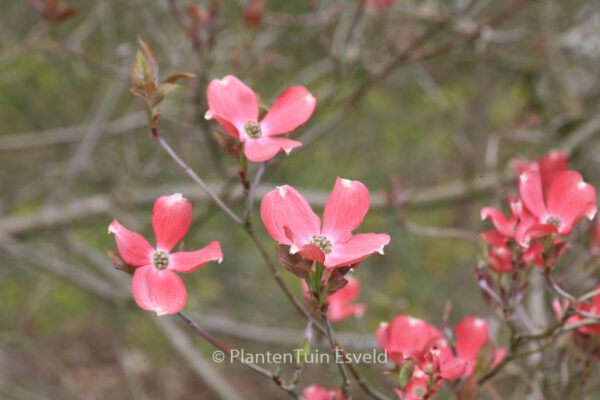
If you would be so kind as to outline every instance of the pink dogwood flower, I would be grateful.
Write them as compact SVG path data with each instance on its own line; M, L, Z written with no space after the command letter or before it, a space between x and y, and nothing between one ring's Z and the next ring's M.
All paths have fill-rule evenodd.
M544 193L546 193L552 183L560 174L568 169L568 158L564 153L558 150L552 150L537 161L527 162L523 162L519 160L513 160L513 167L518 177L523 173L529 171L538 171L541 177Z
M173 314L182 310L186 303L187 297L187 292L182 280L177 273L191 273L211 261L222 262L223 256L218 240L211 242L202 249L190 252L180 251L172 253L172 249L180 242L191 226L192 218L192 204L180 194L173 195L160 197L155 201L152 213L152 224L156 240L156 247L151 246L143 236L126 228L115 219L109 226L109 233L114 234L119 254L123 261L135 268L132 283L132 293L136 302L142 309L153 311L158 315Z
M522 261L526 264L533 264L540 267L544 265L542 256L544 252L543 246L539 243L530 244L530 230L537 225L537 220L528 210L524 208L520 199L516 196L510 194L508 201L510 208L510 213L508 219L500 210L490 207L484 207L481 211L481 220L490 219L495 229L484 231L481 235L482 239L488 244L488 267L498 273L506 273L511 271L513 266L513 255L509 246L510 242L514 241L521 246L525 248L522 255Z
M594 187L584 182L582 177L577 171L565 171L558 175L549 188L546 196L544 196L541 177L539 171L527 171L519 176L519 189L521 198L526 208L536 219L534 226L528 229L527 237L532 238L539 237L554 233L568 235L575 224L585 217L593 219L597 211L596 200L596 192Z
M489 327L486 321L473 316L468 316L459 322L456 326L454 330L456 338L456 348L458 356L467 361L468 361L467 367L465 373L466 378L474 373L474 369L477 363L480 352L484 344L489 341ZM491 364L492 368L503 359L506 353L506 349L500 348L495 350Z
M352 233L362 222L370 206L370 198L368 190L362 183L338 177L324 209L323 224L302 195L292 187L287 185L279 187L265 195L261 204L261 217L268 232L279 244L290 246L290 253L299 253L305 258L320 262L328 268L353 265L375 253L383 254L383 249L390 241L390 236L386 234L365 233L353 235Z
M455 357L448 342L436 328L423 320L406 315L400 315L390 323L381 323L376 332L376 338L379 346L385 350L392 361L401 366L409 359L415 364L412 374L404 390L397 390L398 394L410 399L431 398L445 380L454 380L462 377L467 369L469 362L461 357ZM427 384L429 382L435 383L433 387Z
M302 394L305 400L343 400L345 399L340 389L326 389L316 384L314 384L304 389Z
M246 85L235 76L229 75L221 79L216 79L210 82L207 91L207 97L209 109L206 115L206 119L215 119L220 126L229 134L244 144L244 153L249 160L255 162L263 162L269 160L282 150L288 154L295 148L302 146L301 142L276 136L292 132L305 123L313 114L316 104L316 98L303 86L291 86L278 96L274 104L263 119L259 121L259 103L253 90Z

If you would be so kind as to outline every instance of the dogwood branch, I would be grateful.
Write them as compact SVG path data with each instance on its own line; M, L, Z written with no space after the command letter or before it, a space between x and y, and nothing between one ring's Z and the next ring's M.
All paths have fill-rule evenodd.
M176 315L185 322L193 331L232 359L245 366L251 369L257 373L271 380L279 387L286 392L293 398L297 399L299 396L294 386L289 384L283 380L277 375L270 372L270 371L255 364L246 362L233 353L231 349L220 342L211 335L197 323L185 314L180 312Z

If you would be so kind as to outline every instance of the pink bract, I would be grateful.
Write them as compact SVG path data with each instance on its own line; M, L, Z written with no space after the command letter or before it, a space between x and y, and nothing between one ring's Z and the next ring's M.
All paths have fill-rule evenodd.
M268 232L279 244L290 246L290 253L300 253L303 257L320 262L328 268L353 265L375 253L383 254L383 249L390 241L390 236L386 234L365 233L353 235L353 231L361 224L369 208L370 200L368 189L360 182L338 177L333 190L325 206L323 224L302 195L289 185L279 187L265 195L261 204L261 217Z
M244 145L244 153L249 160L255 162L261 162L268 161L281 151L289 154L293 149L302 146L301 142L276 136L292 132L308 121L314 111L316 104L316 98L303 86L291 86L278 96L274 104L263 119L259 121L259 103L255 92L235 76L229 75L221 79L216 79L210 82L207 91L207 97L209 109L206 115L206 119L213 119L230 135L241 141Z
M109 233L114 234L119 254L123 261L135 268L132 283L132 294L137 304L143 309L153 311L158 315L173 314L182 310L187 300L187 292L182 280L176 273L191 273L211 261L221 262L223 257L219 242L215 241L211 242L202 249L190 252L181 251L172 253L172 249L180 242L191 226L192 218L192 204L180 194L159 197L154 204L152 215L152 224L156 239L156 247L151 246L143 236L126 228L115 219L109 226Z

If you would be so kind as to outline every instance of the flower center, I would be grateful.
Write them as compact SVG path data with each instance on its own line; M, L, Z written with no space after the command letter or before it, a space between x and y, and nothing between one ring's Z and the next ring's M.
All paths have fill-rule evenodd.
M553 225L557 227L560 227L561 225L561 220L558 218L554 216L550 216L552 217L547 218L546 223L547 224Z
M249 121L244 124L244 128L247 135L251 138L257 138L261 137L262 133L262 130L260 124L256 122Z
M310 244L319 248L324 252L322 253L329 254L332 250L332 243L327 237L318 235L313 235Z
M158 251L153 254L153 263L154 267L160 270L162 270L168 267L169 263L169 255L166 253L162 251Z

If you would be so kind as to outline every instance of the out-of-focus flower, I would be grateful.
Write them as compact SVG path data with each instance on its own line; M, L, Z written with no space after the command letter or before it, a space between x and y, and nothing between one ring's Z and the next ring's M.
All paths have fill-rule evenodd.
M109 233L114 234L119 255L124 262L135 268L132 283L132 294L138 305L143 309L153 311L158 315L173 314L179 312L185 305L187 298L187 292L182 280L176 273L191 273L211 261L221 262L223 257L219 242L215 241L211 242L202 249L190 252L181 251L172 253L172 249L180 242L191 226L192 218L192 204L180 194L159 197L154 204L152 215L152 224L156 240L156 247L151 246L143 236L126 228L115 219L109 226Z
M600 295L595 295L590 301L579 304L575 307L576 314L568 318L567 325L576 323L586 319L585 316L577 314L577 312L583 312L590 315L600 316ZM600 337L600 323L583 326L576 329L577 334L592 335ZM562 318L565 309L569 307L570 303L566 300L563 305L558 299L552 304L557 317ZM597 285L594 290L600 290L600 285Z
M466 317L457 324L454 330L456 338L456 348L458 356L468 361L467 368L465 372L465 376L471 376L474 372L479 360L486 357L482 357L482 349L485 344L489 342L489 327L486 321L473 316ZM499 349L493 349L491 355L486 355L487 359L481 361L488 365L483 365L484 368L493 367L502 360L506 353L506 349L501 348Z
M352 233L362 222L370 206L370 198L368 190L362 183L338 177L332 192L325 206L322 226L320 219L299 192L287 185L279 187L265 195L261 204L261 217L268 232L279 244L290 246L290 253L300 253L304 258L319 262L329 268L353 265L375 253L383 254L383 249L390 241L390 236L386 234L365 233L353 235Z
M282 150L288 154L295 148L302 146L301 142L276 136L292 132L305 123L313 114L316 104L316 98L303 86L291 86L278 96L274 104L263 119L259 121L259 104L255 93L246 85L234 76L229 75L223 78L211 81L207 90L207 94L209 109L206 115L206 119L215 119L228 134L240 140L244 145L244 153L249 160L256 162L263 162L269 160Z
M302 394L305 400L343 400L345 399L340 389L326 389L316 384L313 384L303 390Z
M396 1L397 0L367 0L366 5L370 8L374 10L380 11L384 11L390 8Z
M328 318L332 321L339 321L352 316L357 317L361 317L364 313L366 309L366 304L352 303L358 296L360 292L360 282L353 276L346 277L347 283L343 288L330 295L327 299L328 303L327 314Z
M77 9L60 0L29 0L29 3L40 13L41 17L49 22L58 24L61 23L77 14Z
M447 341L435 327L420 319L405 315L400 315L390 323L381 323L376 332L376 338L380 347L384 349L392 360L401 367L401 371L406 365L413 369L408 373L406 385L396 392L411 399L420 399L432 396L445 379L451 380L458 379L464 375L469 362L459 357L455 357Z
M586 355L590 355L596 358L600 358L600 323L596 323L589 325L581 326L575 329L572 334L572 338L574 345ZM575 315L570 316L566 322L566 326L577 324L587 319L586 315L580 315L583 313L589 316L600 317L600 295L596 295L590 300L575 306ZM553 303L554 310L558 318L563 318L565 310L571 305L567 300L562 303L556 299ZM600 289L600 284L594 289L596 290Z
M575 171L566 171L561 173L552 183L546 196L544 197L541 177L539 171L527 171L519 176L519 187L520 195L525 207L536 219L536 224L527 231L526 237L530 239L556 233L563 235L568 235L575 224L585 217L593 219L597 211L595 189L584 181L581 175Z

